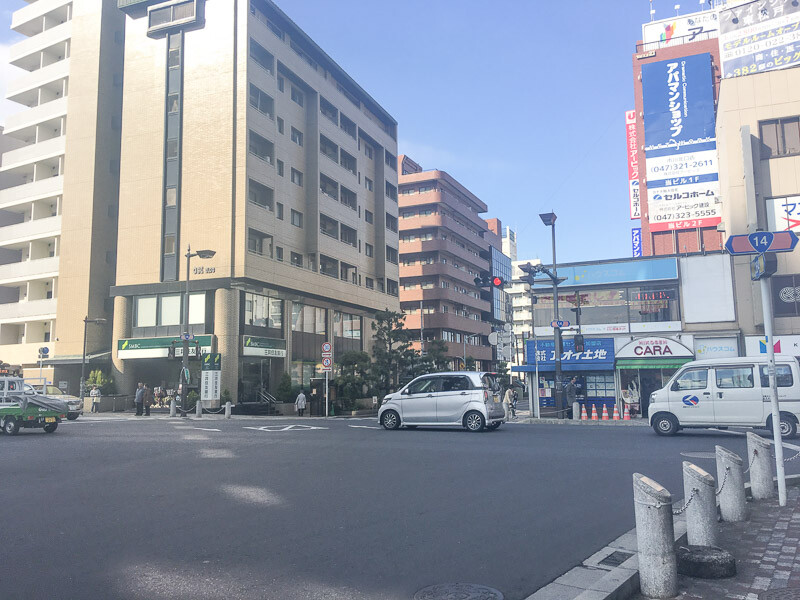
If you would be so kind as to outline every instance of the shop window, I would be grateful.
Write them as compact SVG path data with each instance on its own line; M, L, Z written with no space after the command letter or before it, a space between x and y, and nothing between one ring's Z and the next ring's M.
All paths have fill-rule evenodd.
M793 378L790 365L776 365L776 382L778 387L793 387ZM767 366L763 365L760 368L761 388L770 388L769 378L767 370Z
M715 368L716 382L717 387L721 389L750 388L754 387L753 368L748 366L746 367L729 367Z
M193 325L196 324L205 324L205 293L194 293L189 295L189 324Z
M167 295L159 297L160 305L160 310L159 325L164 326L172 326L181 324L181 307L182 303L180 294L173 295Z
M628 289L630 308L630 319L631 323L650 322L680 321L679 306L679 294L677 286L642 286Z
M245 324L253 326L278 329L282 329L283 307L283 300L253 293L245 293Z
M708 369L691 369L681 374L675 381L672 386L672 391L695 390L703 389L707 388Z
M149 297L140 297L136 298L135 311L136 317L135 322L137 327L152 327L156 326L157 308L157 296L151 296Z

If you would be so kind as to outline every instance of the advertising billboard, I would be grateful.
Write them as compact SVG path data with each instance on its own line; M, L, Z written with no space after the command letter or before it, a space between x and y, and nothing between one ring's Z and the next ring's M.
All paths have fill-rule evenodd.
M651 231L661 231L716 226L721 220L721 206L718 202L719 190L713 85L710 53L694 55L642 65L645 160L648 206L648 219Z
M630 219L641 219L641 205L640 196L638 150L636 126L636 110L627 111L625 116L626 122L627 155L628 159L629 196L630 206Z
M635 258L642 256L642 245L641 228L632 228L631 243L632 241L632 256Z
M757 0L730 7L720 8L720 32L719 37L722 68L722 76L726 78L744 76L794 66L800 64L800 4L795 0Z
M783 231L792 230L800 234L800 196L789 196L791 197L773 198L766 199L766 207L767 211L768 227L770 231Z
M642 37L644 44L643 49L647 50L663 48L717 37L719 33L719 22L717 10L709 10L685 16L677 16L667 19L646 23L642 27Z

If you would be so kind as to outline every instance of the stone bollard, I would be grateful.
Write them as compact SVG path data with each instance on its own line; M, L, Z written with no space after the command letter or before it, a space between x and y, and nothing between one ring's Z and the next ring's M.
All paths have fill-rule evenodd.
M573 402L572 409L572 420L579 421L580 419L580 403L576 401L577 402Z
M231 418L232 410L232 403L228 400L225 405L225 418L229 419Z
M722 520L728 522L738 522L747 520L748 514L747 510L742 458L724 447L716 446L717 478L720 482L719 504Z
M716 489L714 477L694 464L683 461L684 502L688 502L686 510L687 534L688 545L705 546L718 546L718 533L716 499Z
M172 417L177 417L176 399L173 397L170 402L170 411L169 416Z
M642 594L649 598L672 598L678 594L677 560L674 548L674 533L671 496L668 490L648 477L634 472L633 480L635 518L639 560L640 584Z
M747 432L748 464L750 467L750 479L752 496L754 500L768 499L775 495L773 476L773 463L771 453L771 445L769 441L751 432Z
M202 403L199 399L196 402L196 408L195 406L196 411L196 415L197 419L202 417L202 412L203 408Z

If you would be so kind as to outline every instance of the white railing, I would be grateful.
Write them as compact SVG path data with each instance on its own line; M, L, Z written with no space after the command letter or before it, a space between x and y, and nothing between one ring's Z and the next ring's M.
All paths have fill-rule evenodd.
M33 220L3 227L0 227L0 246L49 237L54 237L60 235L62 217L56 216Z
M66 116L67 112L67 98L63 97L9 116L6 119L4 134L9 134L15 131L42 123L46 121Z
M29 320L36 320L53 319L56 315L57 300L53 298L49 299L44 299L12 303L0 304L0 322L7 322Z
M29 183L0 190L0 209L8 208L15 205L58 196L63 193L63 176L56 176Z
M59 267L59 256L45 258L0 265L0 285L5 285L16 282L57 276Z
M7 152L3 156L3 164L0 168L0 172L10 170L22 166L43 160L60 156L65 153L65 146L66 136L61 136L26 146Z
M13 64L18 61L34 53L39 52L57 44L65 42L71 38L72 21L68 21L64 23L26 39L20 41L10 47L8 53L9 59L9 63Z
M57 9L65 6L73 0L37 0L37 1L27 5L13 12L11 18L11 29L15 30L24 24L34 20L40 18Z
M9 100L14 100L17 95L69 76L70 61L69 57L62 60L44 67L35 71L26 73L10 82L7 87L6 96Z

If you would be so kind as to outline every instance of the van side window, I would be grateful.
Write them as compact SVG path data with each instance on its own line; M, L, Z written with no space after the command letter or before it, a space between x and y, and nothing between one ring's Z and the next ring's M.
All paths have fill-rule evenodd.
M470 383L467 377L460 376L442 377L442 391L444 392L469 390L471 388Z
M431 393L436 392L439 378L427 378L414 382L408 386L408 392L410 394Z
M719 367L715 368L716 378L716 384L718 388L726 389L727 388L754 388L753 370L751 366L741 367Z
M776 381L778 387L792 387L793 383L793 377L790 365L780 365L776 365ZM767 366L763 365L760 368L761 387L765 388L769 388L769 379L767 370Z
M708 369L691 369L683 373L677 378L673 384L672 389L674 391L690 390L705 389L707 386Z

